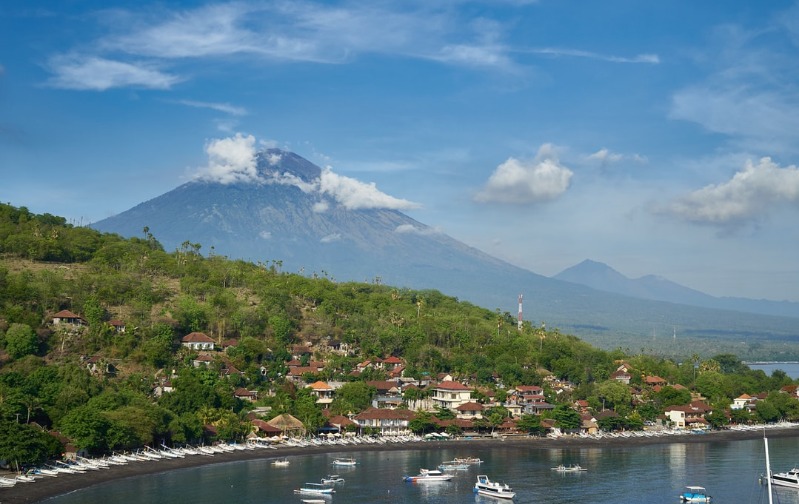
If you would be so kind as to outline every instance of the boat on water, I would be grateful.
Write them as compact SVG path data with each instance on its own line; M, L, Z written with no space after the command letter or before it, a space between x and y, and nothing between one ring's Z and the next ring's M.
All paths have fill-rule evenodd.
M457 457L453 459L453 462L463 464L467 464L471 465L476 464L480 464L483 462L480 458L468 456L469 457L461 457L459 458Z
M587 469L582 467L578 464L567 465L561 464L550 469L564 473L580 472L587 471Z
M277 459L272 462L273 467L274 466L281 467L285 467L290 465L290 463L288 459Z
M794 467L794 468L784 472L771 473L771 483L774 485L799 489L799 468Z
M357 461L353 458L336 458L332 463L333 465L340 466L347 466L351 467L357 465Z
M448 481L452 479L453 475L443 473L443 472L437 469L420 469L420 473L415 476L404 476L403 480L407 482L425 482Z
M706 488L699 486L687 486L685 490L679 497L681 502L694 503L707 503L711 502L711 496L707 494Z
M509 485L493 481L490 480L487 475L478 475L474 488L474 492L481 495L497 498L508 499L513 499L516 495Z
M331 486L323 485L319 483L306 483L301 487L294 490L294 494L302 494L325 495L332 495L335 491Z
M346 481L341 476L333 474L334 475L329 475L324 478L321 479L322 484L325 485L334 485L338 483L343 483Z
M470 465L466 463L460 462L454 460L452 461L446 461L441 463L437 468L443 471L458 470L465 470L469 469Z

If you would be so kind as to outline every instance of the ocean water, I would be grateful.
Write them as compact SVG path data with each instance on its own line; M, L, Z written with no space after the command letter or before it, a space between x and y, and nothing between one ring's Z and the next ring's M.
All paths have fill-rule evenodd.
M355 468L334 467L331 461L344 452L289 457L291 465L281 469L270 464L278 452L267 451L264 459L219 464L127 479L100 485L47 500L49 504L97 503L130 504L146 503L195 504L241 503L246 504L297 503L313 497L297 495L292 491L306 482L316 482L332 472L341 475L346 481L336 486L336 493L325 501L331 503L442 503L494 503L503 501L475 495L472 490L477 474L486 474L492 479L510 484L517 493L514 503L676 503L685 485L704 485L717 504L744 504L768 502L765 488L758 480L765 471L764 441L758 440L662 444L600 448L547 449L506 445L499 441L494 446L477 448L453 443L443 449L360 452L354 454L359 463ZM480 457L484 463L457 472L453 481L421 484L402 482L402 476L417 474L420 468L433 468L443 461L466 456ZM771 470L783 471L793 467L799 457L799 437L770 439ZM799 504L799 490L776 489L774 502ZM550 468L560 464L578 463L589 470L581 473L558 473Z
M799 378L799 362L770 362L768 363L750 363L746 365L754 370L763 370L769 377L775 370L779 369L783 371L791 378L795 380Z

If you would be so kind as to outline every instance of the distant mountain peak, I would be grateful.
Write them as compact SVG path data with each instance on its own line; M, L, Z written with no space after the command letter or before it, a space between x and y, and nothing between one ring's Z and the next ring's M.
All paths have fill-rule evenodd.
M322 172L321 168L311 162L292 152L276 148L269 148L256 153L257 165L258 171L260 175L269 177L291 175L296 177L305 182L310 183L320 179Z

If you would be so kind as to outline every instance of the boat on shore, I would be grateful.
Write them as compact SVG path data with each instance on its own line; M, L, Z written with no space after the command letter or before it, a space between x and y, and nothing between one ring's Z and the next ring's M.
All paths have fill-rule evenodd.
M443 473L443 472L437 469L420 469L420 473L415 476L404 476L403 480L407 482L433 482L448 481L452 479L453 475Z
M568 473L588 471L587 470L578 464L573 464L568 466L563 464L561 464L550 469L563 473Z
M707 492L705 488L700 486L687 486L685 491L679 496L681 502L692 503L710 503L712 498Z
M496 498L507 499L513 499L516 494L509 485L493 481L490 480L487 475L478 475L473 491L477 494Z

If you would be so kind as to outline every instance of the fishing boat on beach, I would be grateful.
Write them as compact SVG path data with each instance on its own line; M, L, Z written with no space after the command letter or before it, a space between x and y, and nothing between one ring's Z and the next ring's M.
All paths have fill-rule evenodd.
M487 475L478 475L474 488L474 493L481 495L497 498L506 499L513 499L516 495L509 485L493 481L490 480Z

